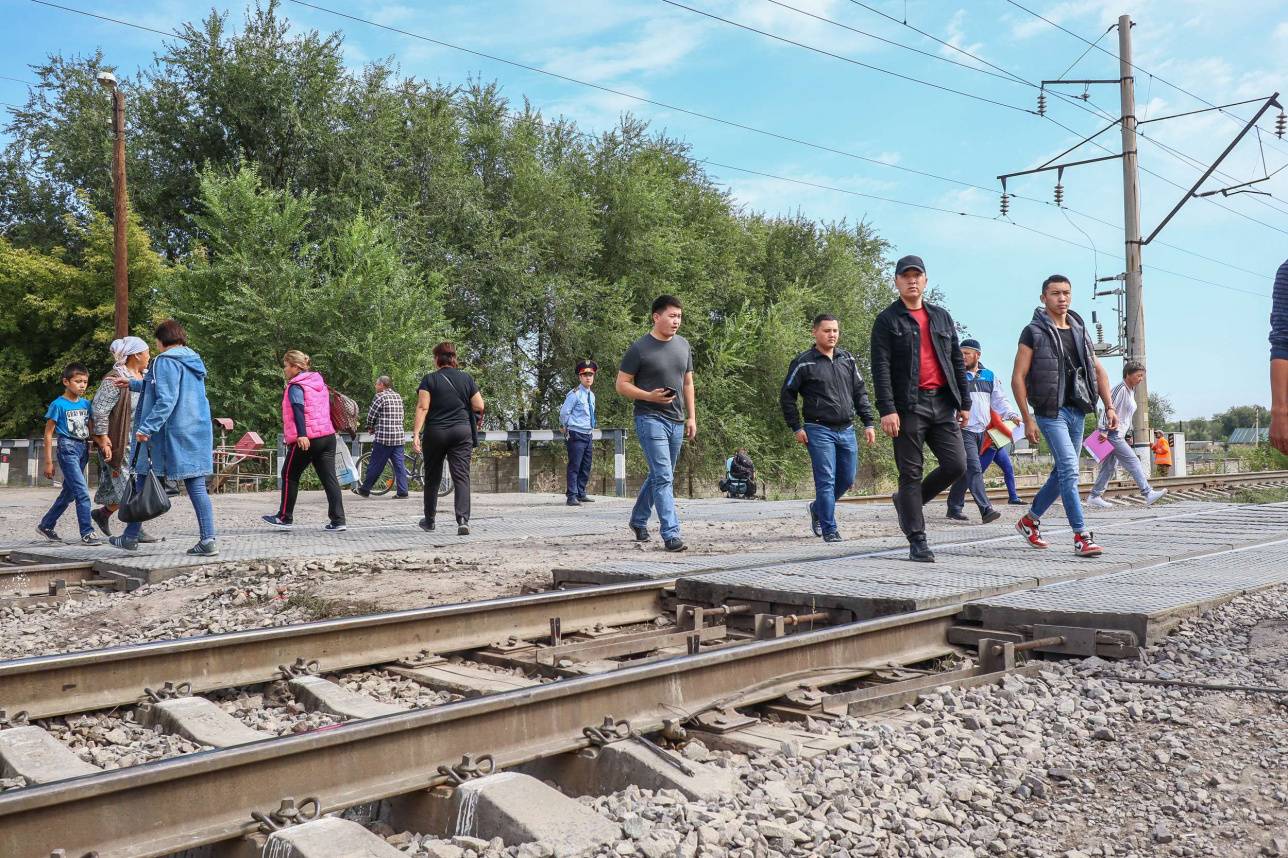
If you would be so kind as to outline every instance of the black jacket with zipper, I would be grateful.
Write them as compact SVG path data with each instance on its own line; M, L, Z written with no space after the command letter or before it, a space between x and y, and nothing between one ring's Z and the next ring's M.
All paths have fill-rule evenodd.
M1066 398L1066 377L1063 345L1056 327L1043 307L1038 307L1027 327L1032 333L1034 343L1032 359L1025 380L1028 403L1034 413L1043 417L1056 417ZM1083 320L1076 312L1068 310L1068 319L1079 354L1074 357L1075 365L1080 364L1093 397L1097 396L1096 364L1092 345Z
M908 412L915 402L920 382L920 328L901 299L896 300L881 313L874 322L871 339L871 370L877 409L882 416L898 412ZM946 382L946 388L955 400L955 408L960 411L969 409L967 381L955 324L946 309L927 303L922 303L928 314L934 352Z
M874 421L864 382L856 362L850 353L836 347L830 360L813 347L797 356L792 362L780 393L780 405L787 424L795 432L802 428L801 414L797 409L797 396L802 396L804 422L822 425L835 430L841 430L851 425L856 411L865 426L872 426Z

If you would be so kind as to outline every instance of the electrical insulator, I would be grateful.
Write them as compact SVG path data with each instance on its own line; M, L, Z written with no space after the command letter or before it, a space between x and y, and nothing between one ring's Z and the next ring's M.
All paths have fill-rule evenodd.
M1063 204L1064 194L1063 184L1057 183L1054 188L1054 201L1057 206L1061 206Z
M1288 116L1281 110L1280 114L1276 117L1275 130L1276 136L1281 139L1283 139L1287 130L1288 132Z
M1047 98L1044 90L1040 90L1037 101L1037 112L1039 116L1044 116L1047 108Z
M1103 324L1097 321L1095 325L1097 333L1097 342L1101 343L1105 342L1104 337L1104 328Z
M1000 200L1000 215L1004 217L1008 216L1009 210L1009 194L1003 193Z

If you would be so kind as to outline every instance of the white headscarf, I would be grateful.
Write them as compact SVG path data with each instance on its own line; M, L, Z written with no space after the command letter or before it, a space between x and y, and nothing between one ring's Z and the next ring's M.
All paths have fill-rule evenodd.
M119 365L124 364L128 357L148 350L148 346L141 338L134 336L127 336L116 340L111 343L110 348L115 364Z

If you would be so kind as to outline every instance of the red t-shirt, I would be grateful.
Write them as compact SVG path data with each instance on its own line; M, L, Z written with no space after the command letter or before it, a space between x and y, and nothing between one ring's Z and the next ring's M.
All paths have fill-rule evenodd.
M920 351L919 355L920 371L919 389L932 390L945 386L946 380L936 355L934 348L928 312L924 306L917 310L909 310L910 314L916 321L920 330Z

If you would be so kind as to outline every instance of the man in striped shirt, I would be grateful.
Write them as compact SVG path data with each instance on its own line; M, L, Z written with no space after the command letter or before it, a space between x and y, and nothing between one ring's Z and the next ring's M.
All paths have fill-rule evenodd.
M387 376L380 376L375 383L376 394L369 407L366 423L367 430L374 436L367 474L357 492L364 497L370 497L372 484L382 475L387 463L392 463L395 478L396 498L408 498L408 477L404 460L405 427L404 404L402 397L392 389L391 379Z

